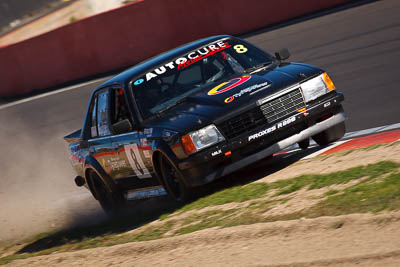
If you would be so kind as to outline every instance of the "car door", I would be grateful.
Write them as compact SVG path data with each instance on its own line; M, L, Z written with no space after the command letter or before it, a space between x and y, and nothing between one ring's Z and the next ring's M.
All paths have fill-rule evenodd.
M113 134L111 138L112 145L117 156L119 163L122 167L119 169L119 173L113 176L117 181L129 188L139 188L157 185L155 177L151 174L152 170L148 163L150 155L148 151L144 152L141 139L135 123L134 118L130 112L127 103L126 96L123 89L119 88L113 88L111 91L111 119L112 125L127 119L132 124L132 129L123 133Z

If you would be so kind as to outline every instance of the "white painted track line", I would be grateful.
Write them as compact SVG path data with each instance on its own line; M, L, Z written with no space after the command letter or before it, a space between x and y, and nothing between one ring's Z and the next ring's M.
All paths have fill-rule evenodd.
M357 131L346 133L342 139L336 142L329 146L315 152L303 158L302 159L302 160L307 159L309 159L317 156L335 147L352 140L357 137L371 135L371 134L380 133L384 131L392 130L396 129L400 129L400 123L390 125L377 127L374 128ZM297 144L295 144L282 151L284 153L290 153L295 152L300 150ZM309 148L315 147L317 144L312 140L311 140Z
M352 138L358 136L370 134L378 132L384 128L389 126L379 126L381 127L377 127L369 129L347 133L345 134L344 138Z
M390 130L396 129L400 128L400 123L396 123L398 124L393 124L388 126L384 126L381 130L377 131L380 132Z

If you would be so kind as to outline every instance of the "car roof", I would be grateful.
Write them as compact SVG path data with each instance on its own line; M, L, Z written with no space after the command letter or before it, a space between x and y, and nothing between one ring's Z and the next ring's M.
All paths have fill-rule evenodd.
M219 35L197 40L183 45L163 53L155 56L140 63L124 71L110 79L105 82L98 87L98 89L107 86L115 84L125 84L129 82L133 77L142 73L150 70L156 67L162 63L175 58L190 51L207 44L221 39L228 38L234 38L233 36L227 35Z

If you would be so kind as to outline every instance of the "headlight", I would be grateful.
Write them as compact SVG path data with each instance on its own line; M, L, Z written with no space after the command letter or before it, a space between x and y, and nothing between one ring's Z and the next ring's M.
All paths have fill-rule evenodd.
M200 150L222 141L225 140L224 138L215 125L210 125L201 129L190 133L182 137L181 140L187 154L191 154L196 152Z
M324 73L316 77L301 84L301 88L302 88L306 103L317 98L329 92L330 91L335 90L335 86L330 78L327 73Z

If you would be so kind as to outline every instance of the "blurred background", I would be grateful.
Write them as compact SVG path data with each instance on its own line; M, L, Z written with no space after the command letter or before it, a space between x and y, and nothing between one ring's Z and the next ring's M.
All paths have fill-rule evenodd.
M104 0L100 1L96 0L36 0L32 1L20 0L0 0L0 46L16 42L44 33L59 27L86 17L118 7L128 3L134 2L137 0Z

